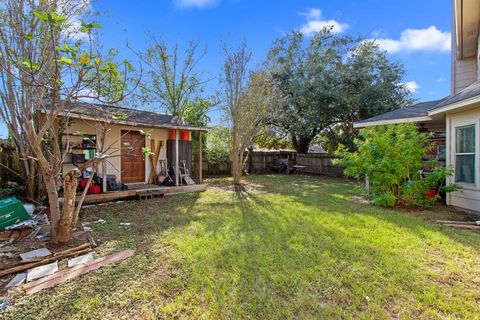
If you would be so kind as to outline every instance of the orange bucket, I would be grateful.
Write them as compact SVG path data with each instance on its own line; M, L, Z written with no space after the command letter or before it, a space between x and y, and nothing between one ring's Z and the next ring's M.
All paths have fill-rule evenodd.
M182 130L180 133L180 139L183 141L190 141L190 133L191 132Z

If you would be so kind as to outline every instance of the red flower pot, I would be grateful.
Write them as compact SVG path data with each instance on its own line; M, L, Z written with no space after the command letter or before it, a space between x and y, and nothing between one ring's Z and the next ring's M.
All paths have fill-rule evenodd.
M431 188L433 189L429 189L426 194L426 196L430 199L432 199L436 197L437 195L437 189Z

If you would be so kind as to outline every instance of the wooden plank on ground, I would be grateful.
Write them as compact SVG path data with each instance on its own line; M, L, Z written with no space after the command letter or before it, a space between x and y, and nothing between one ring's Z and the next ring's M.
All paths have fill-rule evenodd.
M0 277L6 275L23 271L39 266L51 263L65 258L69 258L75 256L87 253L91 250L89 242L87 247L87 244L74 248L66 250L62 252L57 253L53 256L44 259L39 261L35 261L19 265L6 269L0 270ZM86 245L86 248L80 250L78 249ZM71 251L75 249L79 251Z
M92 261L69 268L52 275L27 284L24 287L28 295L38 292L44 289L49 288L73 278L78 276L100 268L100 267L124 260L134 255L134 252L131 250L125 250L107 256L96 259Z
M480 231L480 226L476 225L472 225L458 224L442 224L445 226L456 228L463 229L476 230Z
M470 221L462 221L444 220L434 220L435 222L443 224L467 225L477 225L476 222Z
M48 256L52 254L47 248L40 248L32 251L26 252L20 254L20 258L23 260L28 260L32 259L41 258Z

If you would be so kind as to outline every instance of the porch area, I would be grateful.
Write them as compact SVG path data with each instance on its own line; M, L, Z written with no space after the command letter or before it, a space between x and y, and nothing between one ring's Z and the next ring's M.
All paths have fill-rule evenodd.
M94 204L130 199L144 199L168 195L191 192L201 192L206 190L206 184L200 184L177 186L162 186L144 183L128 184L128 190L116 191L109 191L98 194L87 194L83 204Z

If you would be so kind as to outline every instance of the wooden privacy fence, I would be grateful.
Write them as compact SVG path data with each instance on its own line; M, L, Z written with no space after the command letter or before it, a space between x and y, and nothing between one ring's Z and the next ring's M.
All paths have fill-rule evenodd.
M0 187L5 187L8 181L17 181L21 178L22 170L21 163L17 152L15 148L9 141L5 140L0 140Z
M255 150L251 153L251 157L247 159L246 167L249 172L254 174L257 173L267 173L271 172L270 167L277 164L277 160L282 159L288 159L289 168L296 164L296 159L297 155L296 151L286 150L271 151L269 150Z
M332 162L333 160L338 158L337 156L323 153L316 154L297 154L297 165L306 166L303 170L305 173L323 175L333 177L343 177L343 168L335 165Z
M208 162L207 154L202 157L202 173L204 177L219 175L228 175L230 172L230 166L231 168L230 162L225 161L218 164L213 164ZM192 161L192 175L194 178L198 176L197 168L198 164L198 155L194 153Z
M279 159L287 159L290 169L295 165L300 165L305 166L303 173L329 176L334 177L343 177L343 168L333 165L332 161L337 158L337 156L324 153L298 154L296 151L288 150L272 151L258 150L254 150L246 161L246 170L253 174L262 174L271 173L270 166L276 165ZM204 176L226 175L230 173L230 162L223 162L219 164L212 164L208 162L208 155L204 155L202 167ZM196 171L197 162L195 153L194 155L192 173L194 177L198 175Z

